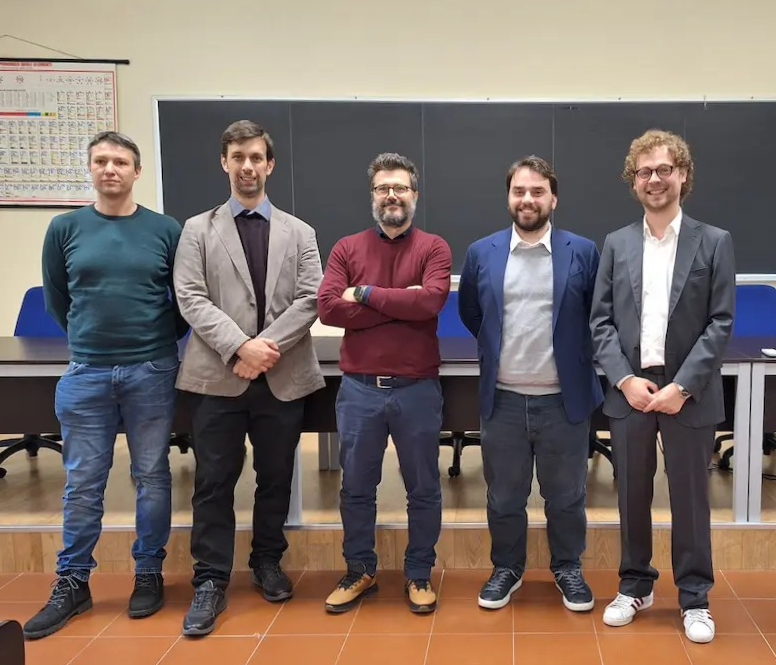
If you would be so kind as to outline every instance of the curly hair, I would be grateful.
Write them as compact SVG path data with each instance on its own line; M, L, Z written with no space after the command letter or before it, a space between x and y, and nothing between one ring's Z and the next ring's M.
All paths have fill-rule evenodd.
M666 147L674 162L674 167L683 169L686 173L686 181L682 184L680 192L680 200L682 201L691 193L694 179L694 165L689 146L683 138L669 131L657 129L650 129L642 135L633 140L628 153L625 159L622 177L625 182L632 186L636 176L636 166L638 157L660 147Z

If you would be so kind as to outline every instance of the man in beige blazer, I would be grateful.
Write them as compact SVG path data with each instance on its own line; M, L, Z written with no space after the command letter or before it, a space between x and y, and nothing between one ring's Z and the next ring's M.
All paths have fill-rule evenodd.
M325 385L309 332L317 316L317 291L323 276L315 232L309 225L273 206L265 195L265 184L275 165L272 139L262 127L244 119L229 126L222 136L221 163L230 180L231 196L227 203L186 221L175 259L174 284L181 312L192 328L176 387L192 393L193 439L196 462L191 550L194 561L194 599L182 626L184 635L206 635L214 629L216 616L226 608L225 592L232 570L235 528L234 489L242 471L246 436L251 440L256 477L252 549L249 561L254 581L268 601L280 601L292 596L292 584L278 565L288 544L282 532L289 508L295 453L303 425L304 397Z

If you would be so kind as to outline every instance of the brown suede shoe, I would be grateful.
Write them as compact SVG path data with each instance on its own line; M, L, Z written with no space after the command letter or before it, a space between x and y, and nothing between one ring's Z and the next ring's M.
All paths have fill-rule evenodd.
M411 580L407 580L405 586L405 591L408 597L409 606L411 611L415 613L428 613L432 612L436 609L437 601L436 594L429 579L415 579Z
M367 574L364 564L349 564L347 573L339 582L337 587L327 598L325 604L326 611L332 613L344 613L355 607L361 599L375 593L378 589L375 576Z

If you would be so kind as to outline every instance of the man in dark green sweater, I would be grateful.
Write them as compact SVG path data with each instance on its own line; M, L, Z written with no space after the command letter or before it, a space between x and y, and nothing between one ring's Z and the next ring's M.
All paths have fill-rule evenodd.
M85 612L93 606L88 582L91 569L97 566L92 554L100 535L104 493L112 463L115 438L122 425L126 431L133 475L137 486L136 523L137 538L132 548L136 575L128 612L131 617L150 616L163 606L162 564L171 524L171 478L168 456L178 365L177 342L187 328L177 313L172 294L172 267L181 228L177 221L135 204L132 189L141 171L139 148L130 138L115 132L101 132L88 145L89 168L96 193L96 204L53 218L44 240L42 267L47 310L67 333L72 360L57 386L55 406L64 441L63 458L66 474L63 519L63 548L58 554L57 579L48 602L23 628L27 638L41 638L62 628L72 616Z

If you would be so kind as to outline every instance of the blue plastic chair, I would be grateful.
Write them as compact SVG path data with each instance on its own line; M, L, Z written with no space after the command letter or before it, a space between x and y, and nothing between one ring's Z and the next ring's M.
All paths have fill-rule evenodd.
M458 310L458 291L451 291L445 304L438 318L438 337L471 337L470 333L463 324L460 318ZM452 478L460 475L462 451L466 446L480 445L480 437L479 432L442 432L440 436L440 445L452 446L453 454L452 464L448 469L448 475Z
M771 336L776 335L776 289L768 285L752 284L742 284L736 286L736 302L734 324L734 335L739 337L748 336ZM764 454L769 455L776 449L776 433L764 433L762 445ZM734 446L730 446L721 456L718 465L719 469L730 470L730 460L734 453ZM734 439L732 434L726 434L716 437L715 442L715 452L720 452L723 441Z
M14 335L18 337L65 337L66 334L46 311L42 287L32 287L25 293L17 320ZM45 435L28 433L21 438L0 441L0 448L5 448L0 454L0 478L5 477L7 471L1 466L7 459L18 452L26 451L29 457L37 457L39 449L44 448L62 453L61 436L54 434Z

